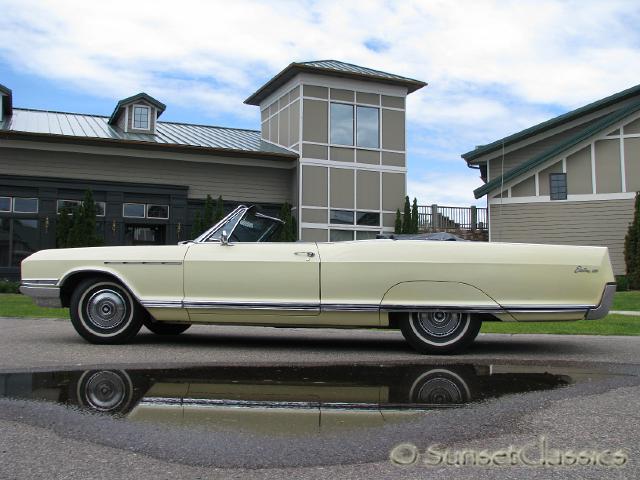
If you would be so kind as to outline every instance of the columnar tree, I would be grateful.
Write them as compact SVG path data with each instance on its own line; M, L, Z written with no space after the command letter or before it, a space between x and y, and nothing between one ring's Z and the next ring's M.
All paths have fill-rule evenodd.
M396 212L395 225L394 231L397 235L402 233L402 216L399 208Z
M411 233L416 234L418 233L419 227L419 216L418 209L417 200L414 196L414 198L411 211Z
M91 190L86 190L82 203L77 207L73 209L63 208L58 216L56 232L56 238L58 247L65 248L99 246L103 244L104 240L96 234L96 219L97 211Z
M279 217L284 223L281 228L279 238L276 240L283 242L295 242L297 239L297 234L296 223L294 218L291 213L291 205L286 201L282 206Z
M625 245L624 252L628 284L630 289L640 289L640 192L636 193L635 202L634 217L632 222L629 226L627 234L625 238Z
M402 232L404 234L410 234L412 229L411 214L411 210L410 201L408 196L405 197L403 217Z
M208 194L205 201L204 206L203 221L204 231L214 225L214 207L212 197Z
M202 220L202 216L200 210L197 210L194 215L194 219L193 224L191 230L191 236L194 240L196 238L204 232L204 229Z
M220 195L216 201L216 205L215 210L214 219L213 223L216 223L220 221L224 216L224 206L222 196Z

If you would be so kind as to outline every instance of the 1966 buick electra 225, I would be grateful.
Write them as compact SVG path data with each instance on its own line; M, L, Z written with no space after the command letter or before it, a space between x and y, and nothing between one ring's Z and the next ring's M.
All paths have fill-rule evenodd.
M477 335L482 321L536 321L598 319L607 315L616 287L607 249L599 247L381 239L333 243L299 242L273 242L283 222L260 213L256 207L240 206L195 240L172 246L130 246L42 250L23 260L21 291L43 306L69 306L73 325L80 335L92 343L119 343L131 339L143 325L158 334L179 334L193 324L231 324L298 327L399 328L408 342L421 353L451 353L469 345Z

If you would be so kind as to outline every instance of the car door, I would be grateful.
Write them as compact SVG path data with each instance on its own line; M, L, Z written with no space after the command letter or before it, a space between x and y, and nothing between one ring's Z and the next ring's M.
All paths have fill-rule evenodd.
M312 242L235 243L231 241L227 244L213 241L191 244L184 261L184 273L185 305L192 321L233 321L236 315L247 315L251 318L262 318L255 323L287 323L280 318L291 315L312 316L319 314L320 300L320 266L317 245ZM235 321L249 322L236 317ZM222 320L221 316L231 319ZM269 321L268 316L274 317Z

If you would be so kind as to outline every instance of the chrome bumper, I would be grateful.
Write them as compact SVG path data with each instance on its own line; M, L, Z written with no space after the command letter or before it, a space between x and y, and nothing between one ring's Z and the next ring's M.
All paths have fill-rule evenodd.
M614 295L616 291L616 283L608 283L605 287L601 300L599 305L595 307L588 310L585 319L592 320L604 318L608 313L613 303Z
M57 280L33 280L29 281L21 281L20 292L25 295L32 297L35 304L42 307L54 308L58 308L62 307L60 296L60 288L56 286Z

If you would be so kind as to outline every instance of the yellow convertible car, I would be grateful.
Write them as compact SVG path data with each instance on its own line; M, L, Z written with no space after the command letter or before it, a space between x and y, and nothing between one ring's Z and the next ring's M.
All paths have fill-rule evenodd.
M230 324L301 327L399 328L408 342L421 353L452 353L470 344L477 335L482 321L547 321L597 319L607 315L616 287L607 249L599 247L383 239L330 243L302 242L273 242L283 222L260 213L256 207L239 206L197 239L174 246L132 246L42 250L22 261L21 292L34 298L38 305L54 307L68 306L75 330L92 343L120 343L132 338L143 324L156 334L180 334L192 324Z

